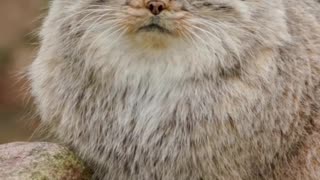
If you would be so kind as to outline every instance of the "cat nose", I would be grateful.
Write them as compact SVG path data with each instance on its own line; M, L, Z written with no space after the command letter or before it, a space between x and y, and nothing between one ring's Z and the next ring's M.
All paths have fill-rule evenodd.
M166 9L166 4L161 0L150 0L146 5L147 7L145 8L148 8L152 14L157 15L159 15L162 11Z

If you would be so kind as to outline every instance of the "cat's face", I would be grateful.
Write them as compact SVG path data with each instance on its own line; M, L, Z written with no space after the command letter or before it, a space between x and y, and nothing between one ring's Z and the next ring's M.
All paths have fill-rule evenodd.
M91 34L100 32L101 38L111 34L121 36L126 36L130 38L134 41L143 37L145 42L159 44L164 43L168 40L177 39L184 39L190 41L204 41L212 38L218 40L220 34L226 33L227 31L235 28L234 24L250 20L250 11L245 3L241 0L74 0L70 1L56 0L61 2L60 12L63 7L63 13L60 13L62 21L72 23L71 32L82 32Z
M105 8L107 16L112 16L116 19L119 26L125 28L127 32L136 33L149 33L165 34L175 36L184 36L187 34L191 34L196 31L195 29L209 26L220 23L223 21L239 21L249 17L249 10L243 2L239 0L105 0L97 3L101 5L98 9L104 10ZM206 28L209 32L210 27Z
M222 28L224 23L227 29L228 23L237 22L248 20L250 16L250 12L246 5L240 0L104 0L96 1L98 0L89 2L86 9L92 9L92 12L96 11L100 15L98 23L105 23L127 35L136 36L144 36L145 38L157 41L161 41L165 38L188 38L195 37L200 33L206 34L210 37Z
M194 49L198 54L192 54L196 56L209 59L214 58L220 61L221 66L232 67L239 63L241 57L245 53L252 55L255 48L262 48L276 44L285 37L287 29L284 20L285 20L281 0L54 0L52 6L49 16L43 30L43 36L47 37L48 41L60 41L62 47L70 46L67 53L71 53L81 55L80 53L89 52L90 57L86 59L94 59L93 55L101 57L105 56L108 52L120 49L127 51L137 47L139 52L150 49L166 49L171 51L178 48L181 53L186 48Z

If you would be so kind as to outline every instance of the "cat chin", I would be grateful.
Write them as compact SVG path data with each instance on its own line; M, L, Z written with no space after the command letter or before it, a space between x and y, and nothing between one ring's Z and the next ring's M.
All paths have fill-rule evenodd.
M133 34L131 34L127 36L129 41L137 46L145 48L152 48L156 49L169 48L182 40L182 37L177 36L173 34L168 31L165 31L161 29L154 29L150 29L142 30Z

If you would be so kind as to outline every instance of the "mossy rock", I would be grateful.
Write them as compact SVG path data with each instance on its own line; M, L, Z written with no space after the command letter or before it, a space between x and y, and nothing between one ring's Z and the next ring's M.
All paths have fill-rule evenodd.
M66 148L56 144L48 143L42 143L15 143L0 145L0 179L13 180L82 180L89 180L91 175L90 171L85 167L84 163L80 160L70 151Z

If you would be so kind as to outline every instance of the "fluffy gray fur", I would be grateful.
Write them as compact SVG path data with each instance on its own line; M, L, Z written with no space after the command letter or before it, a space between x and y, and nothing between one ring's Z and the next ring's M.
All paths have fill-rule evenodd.
M160 25L173 33L158 32L138 32L137 27L147 22L153 16L141 7L145 0L54 0L41 32L42 42L38 56L30 68L30 77L32 84L32 91L41 116L43 125L48 127L58 140L74 149L95 171L94 178L105 180L261 180L267 179L284 180L320 180L320 174L320 33L320 5L318 0L164 0L170 8L159 15Z

